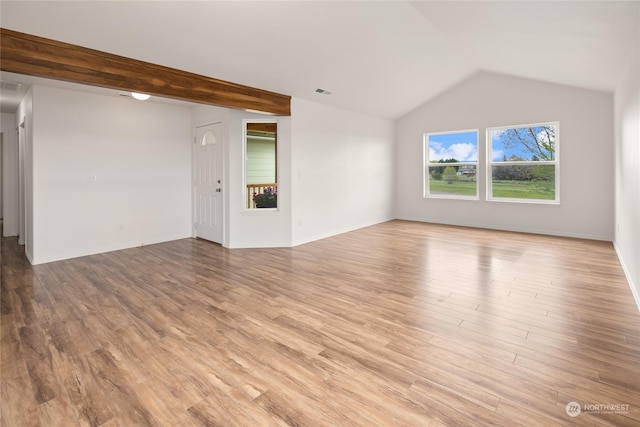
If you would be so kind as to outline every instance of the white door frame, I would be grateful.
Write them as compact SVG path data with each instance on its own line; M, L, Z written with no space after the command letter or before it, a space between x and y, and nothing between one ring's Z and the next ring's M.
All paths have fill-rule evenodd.
M221 126L221 140L218 149L218 153L220 168L220 178L222 182L220 183L221 195L219 199L220 203L220 220L221 224L220 241L216 242L224 246L226 243L226 212L225 208L226 202L226 192L228 187L226 182L224 154L225 154L225 129L223 120L214 121L203 124L195 125L193 128L192 165L192 237L197 239L198 235L197 228L199 202L198 201L198 154L200 146L197 136L198 134L198 129L218 124Z
M23 118L18 129L18 154L19 184L18 188L19 192L19 196L18 237L18 243L21 245L25 245L27 228L26 223L27 223L26 218L27 213L26 204L26 163L25 159L26 149L26 118Z

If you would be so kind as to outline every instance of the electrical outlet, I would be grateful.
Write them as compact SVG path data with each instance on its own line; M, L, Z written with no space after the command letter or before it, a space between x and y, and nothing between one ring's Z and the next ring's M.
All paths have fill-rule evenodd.
M95 175L89 175L88 180L91 181L97 181L97 176Z

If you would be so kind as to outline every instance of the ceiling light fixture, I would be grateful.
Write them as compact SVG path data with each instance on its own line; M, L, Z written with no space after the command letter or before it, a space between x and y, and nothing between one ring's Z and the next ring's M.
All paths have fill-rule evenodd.
M150 96L149 94L145 94L133 92L131 92L131 97L132 95L135 99L140 100L142 101L147 100L151 97Z

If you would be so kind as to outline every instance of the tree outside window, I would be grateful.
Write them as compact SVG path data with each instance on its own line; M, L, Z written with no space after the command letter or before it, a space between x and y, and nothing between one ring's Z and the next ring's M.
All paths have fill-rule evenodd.
M497 201L529 201L545 203L559 203L558 180L559 174L558 163L559 123L556 122L509 127L491 128L487 130L488 151L487 184L487 199Z

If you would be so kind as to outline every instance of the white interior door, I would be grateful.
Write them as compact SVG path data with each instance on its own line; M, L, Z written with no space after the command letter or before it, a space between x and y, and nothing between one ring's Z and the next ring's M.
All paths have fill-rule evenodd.
M213 242L222 243L223 229L222 218L223 214L222 177L222 122L196 128L196 163L195 206L196 211L194 228L196 236Z

